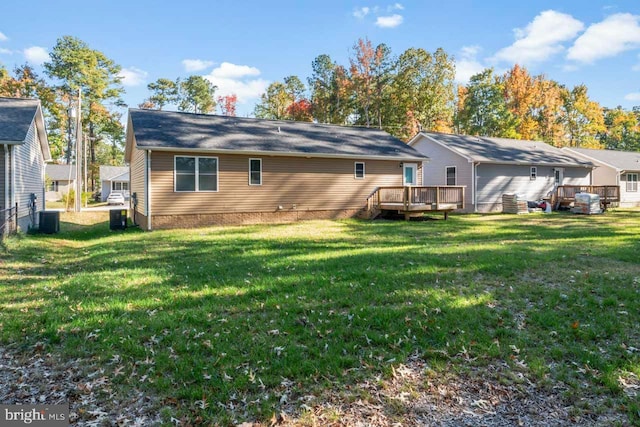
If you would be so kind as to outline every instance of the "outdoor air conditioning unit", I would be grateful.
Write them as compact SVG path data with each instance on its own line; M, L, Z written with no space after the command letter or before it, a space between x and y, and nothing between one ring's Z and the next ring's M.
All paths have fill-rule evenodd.
M127 209L111 209L110 212L110 230L123 230L127 228Z
M48 234L54 234L59 232L59 224L60 212L56 211L39 211L39 228L40 232Z

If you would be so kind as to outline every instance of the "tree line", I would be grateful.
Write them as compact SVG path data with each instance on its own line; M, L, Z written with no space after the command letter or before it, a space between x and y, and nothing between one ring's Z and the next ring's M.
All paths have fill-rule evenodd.
M360 39L353 47L347 64L339 64L325 54L317 56L312 63L312 73L305 85L298 76L290 76L269 85L253 112L257 118L316 121L324 123L378 127L406 141L422 130L544 141L556 146L603 148L626 150L640 150L640 109L605 108L590 98L585 84L569 88L542 75L534 76L517 64L500 76L491 67L471 77L467 85L455 85L455 59L440 48L431 53L421 48L409 48L396 58L385 44L374 46L368 39Z
M122 110L127 106L123 100L125 90L122 84L121 67L103 53L88 46L83 40L70 36L65 36L58 39L43 67L44 76L39 76L29 64L18 66L10 72L0 63L0 97L35 98L40 99L47 128L47 134L53 159L61 163L73 163L75 154L72 145L76 135L74 112L80 98L83 135L88 149L89 190L96 190L100 165L124 165L124 128L122 122ZM167 104L177 104L181 111L209 113L217 106L213 98L216 88L202 76L191 76L183 80L161 79L147 86L152 93L139 107L160 109ZM236 96L218 97L222 114L235 114Z
M291 75L270 84L255 107L254 115L259 118L306 121L333 124L378 127L406 141L422 130L545 141L556 146L564 146L640 150L640 109L605 108L590 98L585 84L569 88L542 75L531 76L525 68L515 65L502 75L489 68L471 77L467 85L455 85L455 59L440 48L432 52L419 48L409 48L396 57L385 43L375 46L367 39L359 39L352 48L347 64L340 64L324 53L312 60L312 73L305 81L296 75ZM89 170L91 189L95 189L99 165L123 165L124 132L122 118L124 88L122 84L121 67L103 53L71 35L58 39L43 67L44 76L40 76L26 63L10 72L0 64L0 96L36 98L41 100L53 157L69 163L73 155L70 144L74 123L70 116L71 107L77 105L78 93L82 96L82 126L89 149ZM139 104L140 108L161 110L170 105L181 111L208 114L218 109L220 114L235 116L237 100L235 95L215 96L217 88L202 75L176 79L160 78L147 85L150 95Z

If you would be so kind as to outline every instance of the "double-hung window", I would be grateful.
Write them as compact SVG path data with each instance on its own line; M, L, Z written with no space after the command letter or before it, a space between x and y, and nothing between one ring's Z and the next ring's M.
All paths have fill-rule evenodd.
M175 192L214 192L218 191L218 157L175 156Z
M530 180L536 180L537 178L537 167L532 167L534 166L530 167Z
M252 158L249 161L249 185L259 186L262 185L262 159Z
M365 163L363 162L355 162L354 169L354 175L356 179L364 179L365 177Z
M456 184L457 179L456 174L456 167L454 166L449 166L447 167L446 168L446 185L455 186Z
M637 192L638 190L638 173L627 173L626 176L626 191L629 192Z

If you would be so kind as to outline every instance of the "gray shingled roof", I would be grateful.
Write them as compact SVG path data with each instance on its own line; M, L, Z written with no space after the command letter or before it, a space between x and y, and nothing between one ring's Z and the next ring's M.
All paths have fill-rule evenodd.
M636 171L640 170L640 152L632 152L612 150L584 149L586 148L567 148L568 151L574 151L579 154L581 154L598 161L608 164L621 171Z
M0 141L8 143L20 143L25 140L30 126L34 119L39 105L39 101L31 99L0 98Z
M277 154L321 157L380 158L403 160L427 160L424 156L400 140L380 130L371 128L338 126L303 122L269 120L160 111L129 109L130 121L138 149L152 149L209 150L219 152L272 153Z
M115 179L113 178L118 178L119 181L129 180L128 174L129 172L129 167L117 166L109 166L101 165L99 169L100 180L105 181L111 181ZM126 177L120 177L125 175L126 173Z
M65 181L69 180L71 181L75 180L76 174L76 170L75 165L67 165L49 164L45 164L45 175L50 179L56 181Z
M452 149L472 161L483 163L541 165L558 166L574 166L593 167L592 163L577 157L563 150L540 141L517 140L513 139L482 137L425 132L421 132L424 136L434 139Z

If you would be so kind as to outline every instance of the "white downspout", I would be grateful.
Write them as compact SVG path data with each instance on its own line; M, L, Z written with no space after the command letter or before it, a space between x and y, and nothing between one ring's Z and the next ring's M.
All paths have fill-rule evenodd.
M481 163L477 162L473 162L473 171L472 169L473 176L473 193L472 198L474 209L474 213L478 213L477 188L477 166Z
M9 192L10 186L10 171L9 166L10 168L9 157L9 146L5 144L4 146L4 175L5 173L4 182L4 198L3 203L4 209L10 208Z
M145 177L146 199L147 221L147 230L150 231L152 230L152 217L151 200L152 202L151 192L152 188L151 187L151 150L146 150L146 160Z
M15 166L15 148L11 148L13 149L9 149L10 161L10 165L9 169L11 177L10 176L11 181L10 186L10 207L14 207L16 203L16 195ZM18 219L18 212L16 212L16 222Z

